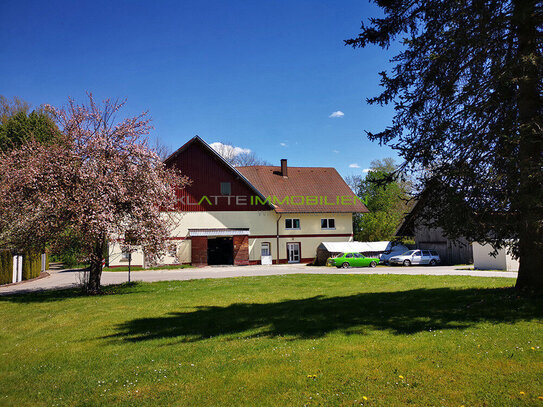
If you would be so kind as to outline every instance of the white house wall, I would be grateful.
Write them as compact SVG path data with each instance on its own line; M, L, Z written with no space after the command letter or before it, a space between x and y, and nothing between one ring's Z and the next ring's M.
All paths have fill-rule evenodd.
M352 213L344 213L322 214L318 213L278 214L273 211L219 211L217 212L189 212L173 214L176 225L171 235L172 242L176 245L177 257L167 256L161 260L166 264L191 263L191 242L189 236L189 229L200 229L245 228L249 229L249 261L254 262L260 261L261 245L264 241L270 243L272 258L277 261L277 223L279 219L279 257L280 261L287 261L287 242L300 242L301 256L303 260L315 258L317 246L324 241L335 241L339 242L352 241ZM110 266L122 266L128 263L122 259L120 247L116 242L110 245ZM335 222L335 230L321 229L321 222L322 218L333 218ZM285 222L287 218L300 219L300 229L285 229ZM139 265L143 264L143 253L135 252L132 258L132 264Z
M494 251L493 247L488 244L481 244L474 241L473 246L474 268L482 270L495 270L518 271L519 266L519 262L510 255L507 249L501 249L497 251L497 255L495 257L490 254Z

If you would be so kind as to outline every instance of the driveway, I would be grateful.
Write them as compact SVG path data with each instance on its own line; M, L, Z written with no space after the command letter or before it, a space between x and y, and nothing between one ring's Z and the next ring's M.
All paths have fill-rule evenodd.
M511 272L470 270L468 266L440 266L388 267L340 269L327 267L316 267L299 264L264 266L260 265L250 266L212 266L175 270L162 270L132 271L130 280L147 282L215 278L225 278L249 276L264 276L294 274L389 274L412 275L455 275L485 277L494 277L517 278L517 272ZM49 270L49 277L4 287L0 287L0 295L66 288L77 286L80 278L80 272L72 270ZM120 284L127 281L128 272L102 272L102 285Z

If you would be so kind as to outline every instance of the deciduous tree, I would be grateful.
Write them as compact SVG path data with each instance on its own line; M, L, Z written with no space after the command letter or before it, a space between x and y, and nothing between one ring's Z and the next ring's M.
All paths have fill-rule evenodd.
M442 226L450 236L465 236L470 239L491 243L496 248L511 244L514 252L521 259L517 288L543 291L543 168L542 95L543 3L533 0L375 0L385 13L383 17L370 19L357 37L346 41L349 46L362 47L374 44L387 49L395 39L401 42L400 51L392 60L394 66L391 72L381 72L382 94L370 99L369 103L394 104L396 113L390 126L381 132L369 134L369 138L388 144L400 152L406 168L427 169L430 175L422 180L421 186L429 191L425 208L425 218L433 225Z
M361 241L374 241L393 240L398 226L408 209L409 202L412 185L409 180L404 179L397 173L398 167L392 158L386 158L382 160L375 160L371 162L370 170L358 184L354 192L365 202L370 212L365 214L356 214L353 218L353 229L356 240Z
M89 104L80 105L71 100L65 108L48 108L62 130L63 142L48 146L31 140L20 147L0 155L0 241L7 242L16 247L42 244L60 236L68 228L81 237L89 255L90 269L87 292L99 293L102 268L102 257L109 240L116 239L122 242L128 232L132 242L138 242L148 256L159 255L165 248L171 225L167 212L175 208L176 198L172 188L183 186L188 180L174 171L166 168L158 156L147 146L145 138L151 126L146 113L119 121L115 120L124 102L107 100L100 106L89 93Z

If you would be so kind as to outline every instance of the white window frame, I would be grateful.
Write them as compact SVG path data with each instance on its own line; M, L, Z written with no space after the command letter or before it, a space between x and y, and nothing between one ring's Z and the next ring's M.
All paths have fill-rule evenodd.
M300 230L301 228L300 223L300 219L298 218L286 218L285 221L285 229L288 230ZM287 227L287 222L290 221L291 225L290 228L288 225ZM296 222L297 220L297 227L293 227Z
M261 245L261 256L271 256L271 246L270 242L262 242ZM266 254L264 251L265 249L267 252Z
M335 218L321 218L321 229L326 230L334 230L336 229L335 224ZM330 227L330 221L333 221L333 227ZM323 223L324 221L324 225L323 227Z

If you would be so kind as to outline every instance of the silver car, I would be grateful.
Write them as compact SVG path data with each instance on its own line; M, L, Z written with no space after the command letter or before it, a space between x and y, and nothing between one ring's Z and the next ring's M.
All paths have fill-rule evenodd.
M391 265L402 265L406 266L415 265L429 265L433 266L440 263L440 259L439 255L436 251L432 250L410 250L399 255L395 255L388 260Z

